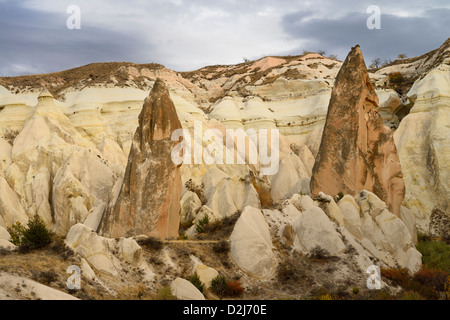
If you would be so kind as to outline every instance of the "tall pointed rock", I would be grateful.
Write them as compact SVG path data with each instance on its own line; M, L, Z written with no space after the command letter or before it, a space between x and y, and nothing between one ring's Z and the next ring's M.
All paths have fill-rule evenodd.
M326 122L318 154L315 163L311 180L311 192L315 195L321 191L330 195L336 195L340 192L354 195L362 190L369 190L385 201L390 211L397 215L400 215L400 205L404 198L405 188L397 150L390 130L384 126L383 121L377 110L379 101L369 77L360 47L356 46L349 53L336 78L329 105Z
M182 128L168 90L163 81L158 79L149 95L144 102L143 108L139 116L139 126L134 136L122 187L116 202L105 214L100 225L100 232L108 237L118 237L138 235L146 235L164 239L178 236L180 200L182 187L179 167L172 162L171 152L176 143L171 141L173 131Z

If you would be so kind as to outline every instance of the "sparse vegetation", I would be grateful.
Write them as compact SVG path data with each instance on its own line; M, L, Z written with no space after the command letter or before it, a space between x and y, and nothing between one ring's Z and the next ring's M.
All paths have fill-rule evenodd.
M294 284L305 278L306 276L304 272L296 260L292 258L288 258L280 262L277 268L277 278L280 283L285 284L290 283Z
M325 260L329 260L332 258L333 258L328 251L318 246L314 247L309 254L309 257L314 260L322 261Z
M5 140L12 146L15 139L20 132L21 131L15 130L11 130L9 131L8 131L1 137Z
M221 240L220 242L216 243L213 247L214 252L218 254L227 254L230 250L230 246L229 242L225 240Z
M163 242L160 240L153 237L148 237L144 239L140 239L137 241L139 245L140 245L154 251L158 251L162 249L163 245Z

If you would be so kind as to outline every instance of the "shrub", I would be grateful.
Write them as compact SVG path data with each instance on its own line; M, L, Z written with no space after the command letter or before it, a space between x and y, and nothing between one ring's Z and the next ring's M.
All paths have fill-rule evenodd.
M7 229L11 237L11 241L13 244L17 246L21 245L23 237L23 235L26 229L20 222L17 222L11 226L12 227Z
M394 89L396 90L403 84L405 80L403 75L399 72L394 72L388 75L390 76L388 77L390 86Z
M211 281L211 291L217 295L221 299L227 295L228 291L227 281L225 276L223 276L219 275Z
M39 273L34 275L33 278L35 281L39 282L48 286L49 285L53 282L57 281L58 279L58 277L57 273L53 270L48 270L50 271L45 271L39 272Z
M318 246L316 246L316 247L312 249L309 255L310 258L316 260L327 260L332 258L332 257L328 251Z
M205 232L205 226L209 224L209 216L206 214L203 218L199 220L196 226L196 229L198 233L202 233Z
M8 228L13 242L16 245L30 249L35 249L44 247L50 244L52 241L53 234L46 227L44 222L40 216L36 214L33 218L29 220L26 227L22 226L19 221L11 227L13 228Z
M438 270L431 270L425 267L424 267L415 274L413 279L421 284L421 285L433 288L439 292L444 292L446 288L446 285L448 277L448 273Z
M156 238L152 237L146 237L148 238L137 240L138 244L147 248L151 250L157 251L161 250L163 246L163 242L160 240Z
M450 273L450 245L448 245L442 241L434 241L428 237L420 236L418 245L416 247L418 251L422 254L422 259L423 263L427 268L444 271L445 272Z
M344 196L343 192L339 192L337 196L335 197L335 201L336 203L340 201Z
M188 280L202 293L204 293L204 285L200 279L196 271Z
M234 280L227 283L227 293L231 296L235 297L239 297L243 295L244 289L241 285L240 281L238 280Z
M225 240L221 240L220 242L216 243L213 247L214 252L218 254L227 254L230 250L230 246L229 242Z
M358 295L360 291L361 290L357 287L355 287L352 289L352 292L354 295Z
M282 283L297 282L305 277L303 270L301 268L295 260L291 258L289 258L279 263L278 267L277 268L277 279Z
M408 281L408 271L405 269L384 268L383 268L380 269L381 273L381 276L388 279L392 281L396 284L400 286L404 286Z

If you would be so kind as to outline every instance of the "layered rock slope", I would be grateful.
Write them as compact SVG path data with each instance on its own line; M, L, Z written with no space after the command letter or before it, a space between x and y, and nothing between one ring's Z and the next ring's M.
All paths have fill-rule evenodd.
M329 105L327 117L318 154L313 169L311 181L311 193L316 196L321 191L331 195L336 195L340 192L347 194L355 195L362 190L368 190L373 192L386 202L391 212L400 217L400 207L404 197L405 190L400 163L397 152L390 129L384 126L383 121L377 110L379 101L369 77L360 47L356 45L348 55L336 78Z

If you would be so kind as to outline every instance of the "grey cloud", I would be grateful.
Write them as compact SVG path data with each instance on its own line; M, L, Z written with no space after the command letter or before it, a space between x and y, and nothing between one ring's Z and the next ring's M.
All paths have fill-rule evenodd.
M66 20L68 16L65 12L59 14L33 11L22 7L17 3L10 2L6 3L0 2L0 43L2 44L0 56L0 75L5 76L33 73L55 72L94 62L119 61L126 61L147 62L152 60L151 56L146 53L151 51L147 43L144 47L138 38L129 34L100 28L84 23L81 30L69 30L66 26Z
M338 19L320 19L304 20L311 14L307 12L298 12L284 16L282 23L284 30L294 39L302 39L307 41L307 50L315 50L319 49L338 54L340 59L344 59L350 48L356 44L360 44L367 62L376 57L384 59L395 59L399 53L405 53L412 57L428 52L440 46L449 36L447 27L450 23L450 10L446 8L427 10L421 17L403 17L387 14L381 14L381 30L369 30L366 25L367 18L371 15L364 12L349 13Z

